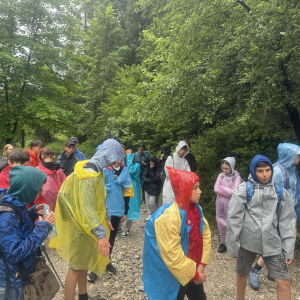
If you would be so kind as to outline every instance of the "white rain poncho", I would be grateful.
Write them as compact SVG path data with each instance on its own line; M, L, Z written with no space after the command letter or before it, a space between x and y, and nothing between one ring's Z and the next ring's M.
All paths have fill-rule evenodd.
M175 197L170 180L168 172L166 167L169 167L181 170L191 171L189 165L187 161L184 157L185 156L189 153L189 148L186 143L185 141L180 141L176 148L176 152L175 152L167 158L165 165L165 170L166 178L164 182L162 200L163 200L163 204L175 202ZM187 149L182 157L179 156L177 152L185 146L187 146Z

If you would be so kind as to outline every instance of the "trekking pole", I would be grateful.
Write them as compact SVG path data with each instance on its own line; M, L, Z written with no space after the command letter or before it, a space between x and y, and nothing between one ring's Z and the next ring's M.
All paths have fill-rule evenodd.
M61 280L54 267L47 253L46 252L45 247L42 245L40 245L40 246L46 257L52 268L58 279L60 283L62 288L64 288L64 285Z

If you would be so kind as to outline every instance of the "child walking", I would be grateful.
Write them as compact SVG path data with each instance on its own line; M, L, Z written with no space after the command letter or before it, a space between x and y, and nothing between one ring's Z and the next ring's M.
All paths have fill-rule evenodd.
M257 254L262 255L270 276L274 279L277 285L277 300L290 300L291 296L290 275L288 271L287 264L291 264L294 254L294 249L296 237L296 214L293 204L287 191L280 185L274 183L273 178L273 168L270 161L266 156L258 155L253 158L250 167L249 181L238 186L230 202L228 210L227 231L226 241L228 254L232 257L237 257L235 269L236 273L237 297L238 300L243 300L247 283L247 278Z
M201 195L200 184L200 180L196 174L191 172L178 170L167 167L169 176L176 198L176 202L167 204L159 208L151 217L148 221L145 228L145 237L143 257L143 265L144 269L143 278L145 291L149 300L183 300L186 294L189 300L206 300L206 297L202 283L206 281L207 275L204 274L205 265L209 264L211 247L211 233L208 224L203 215L202 210L198 204Z
M219 232L221 240L221 243L218 249L218 253L224 253L226 250L226 243L225 238L226 240L227 220L227 212L229 203L232 196L236 188L239 184L243 182L243 180L240 175L238 171L235 170L235 162L236 162L234 157L226 157L221 163L221 168L223 171L218 177L214 187L214 190L217 195L216 202L216 219Z

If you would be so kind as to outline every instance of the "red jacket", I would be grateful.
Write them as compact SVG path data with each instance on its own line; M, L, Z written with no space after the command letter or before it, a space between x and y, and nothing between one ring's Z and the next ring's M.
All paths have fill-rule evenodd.
M27 149L25 149L30 155L30 164L29 162L28 166L37 167L40 163L42 161L40 161L39 157L34 154L33 153L33 152Z
M9 171L13 168L10 166L8 166L4 171L0 173L0 188L7 189L8 189L10 185L9 178Z

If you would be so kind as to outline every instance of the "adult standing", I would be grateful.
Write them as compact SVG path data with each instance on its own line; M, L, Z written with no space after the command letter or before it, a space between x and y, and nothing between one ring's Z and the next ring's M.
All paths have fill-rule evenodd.
M73 155L75 157L79 160L77 161L82 161L87 160L86 156L80 151L79 151L78 147L79 143L77 138L76 137L72 137L68 140L71 141L75 144L75 149Z
M189 151L189 152L184 158L187 160L191 170L191 172L196 172L197 170L197 165L195 157L191 152L192 151ZM191 144L189 140L185 140L186 143L189 148L189 150L191 149Z
M4 157L7 161L10 154L11 154L14 148L13 147L11 144L7 144L6 146L5 144L4 151Z
M138 147L138 151L134 154L134 162L140 164L140 178L142 186L142 196L144 204L145 202L145 192L144 190L142 177L145 170L146 170L149 159L149 154L147 153L145 153L145 146L142 142Z

